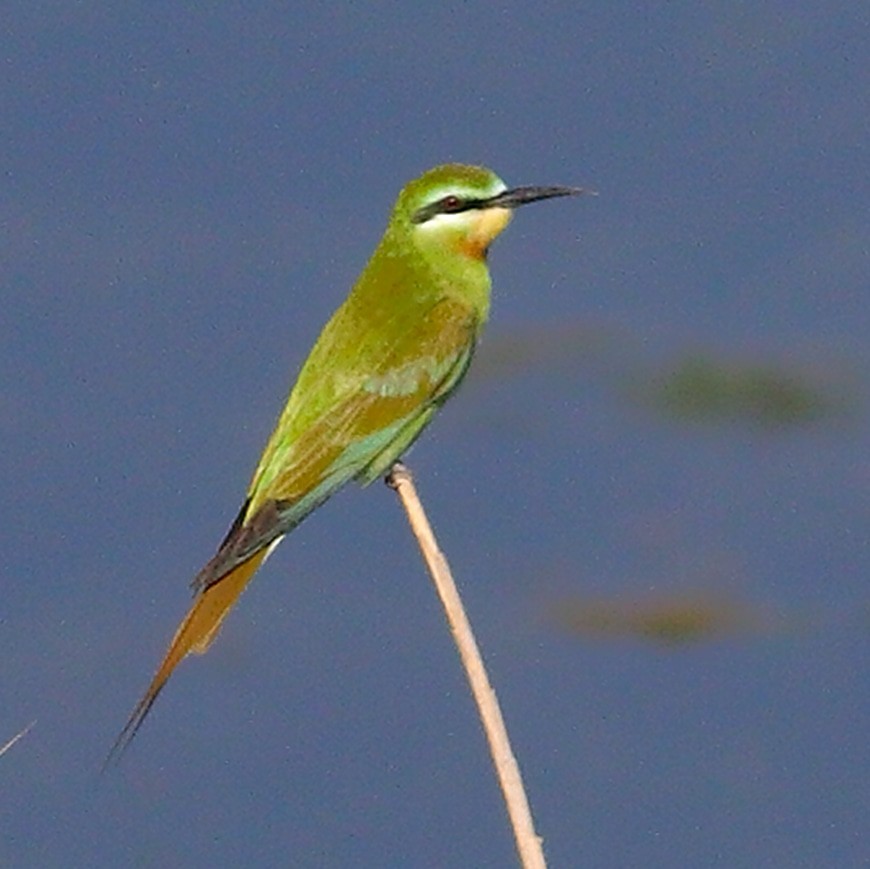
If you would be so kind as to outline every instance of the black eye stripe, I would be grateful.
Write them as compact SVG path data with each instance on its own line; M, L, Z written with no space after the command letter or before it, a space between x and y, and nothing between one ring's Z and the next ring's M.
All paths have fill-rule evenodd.
M464 198L455 194L450 194L419 209L412 217L412 222L418 224L426 222L439 214L455 214L481 207L487 200L476 198Z

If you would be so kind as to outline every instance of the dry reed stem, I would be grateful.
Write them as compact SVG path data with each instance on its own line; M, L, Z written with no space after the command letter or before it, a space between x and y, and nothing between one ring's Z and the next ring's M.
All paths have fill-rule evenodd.
M443 606L479 712L513 829L521 865L526 869L546 869L541 840L536 834L530 808L517 762L513 753L495 692L489 681L484 664L445 556L440 550L417 493L409 469L401 463L395 463L387 478L387 484L397 492L405 511Z
M24 728L17 734L7 741L4 745L0 746L0 757L10 749L22 738L28 733L35 724L37 720L34 720Z

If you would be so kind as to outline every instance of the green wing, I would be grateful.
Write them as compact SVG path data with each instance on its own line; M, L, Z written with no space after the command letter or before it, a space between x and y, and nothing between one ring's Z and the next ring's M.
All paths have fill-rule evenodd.
M308 419L300 432L292 419L282 419L264 454L251 486L249 516L262 504L272 500L286 503L288 508L314 498L316 503L353 477L368 483L386 470L414 440L436 410L458 385L468 367L475 343L477 324L472 310L452 300L443 298L428 309L423 316L417 315L409 329L397 329L392 340L385 341L380 358L362 373L351 355L349 366L325 366L323 376L308 387L319 398L325 391L332 399L315 420ZM306 395L295 392L287 406L306 408Z
M437 410L461 382L473 355L478 325L473 309L444 297L421 315L418 311L411 328L397 330L392 340L383 341L379 361L361 374L359 365L324 367L319 377L300 378L256 471L245 504L214 558L203 568L194 581L194 588L206 589L258 551L292 529L343 485L355 479L366 485L383 474L407 450ZM305 427L300 427L293 413L295 407L304 411ZM315 418L310 415L311 404L322 408ZM330 397L328 404L323 401L324 393ZM343 357L354 362L352 353Z

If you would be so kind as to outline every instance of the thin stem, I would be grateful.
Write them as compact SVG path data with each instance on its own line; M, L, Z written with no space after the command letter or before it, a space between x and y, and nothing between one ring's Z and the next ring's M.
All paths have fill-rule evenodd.
M7 741L4 745L0 746L0 757L10 749L22 738L28 733L37 721L35 719L17 734Z
M443 606L479 712L513 829L521 865L526 869L547 869L541 841L535 831L531 811L495 692L489 681L486 670L447 561L439 547L415 488L410 470L401 463L395 463L387 478L387 484L397 492L405 511Z

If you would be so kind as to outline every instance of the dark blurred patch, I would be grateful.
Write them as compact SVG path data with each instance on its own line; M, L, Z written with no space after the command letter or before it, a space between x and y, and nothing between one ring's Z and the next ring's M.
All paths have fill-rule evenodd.
M667 361L662 361L661 351L651 348L627 331L571 321L486 338L472 370L472 380L505 379L532 372L545 373L560 385L573 375L584 375L587 385L596 383L677 422L716 424L735 422L773 429L840 420L854 416L858 404L855 378L841 361L824 354L779 361L723 358L702 350L665 351Z
M694 591L652 597L642 600L632 599L572 598L561 601L550 609L551 620L562 629L589 639L636 638L670 647L713 640L762 631L770 625L770 619L748 605L712 592Z
M718 361L704 355L689 355L669 370L653 379L643 391L642 400L651 403L660 412L670 417L689 422L743 421L769 428L801 425L845 414L851 409L847 390L812 372L793 370L771 365Z
M591 362L614 348L615 340L609 332L586 323L569 320L561 324L551 324L527 329L511 334L499 334L484 339L472 369L476 377L486 378L495 377L503 378L543 369L549 372L564 370L575 371L588 367Z

